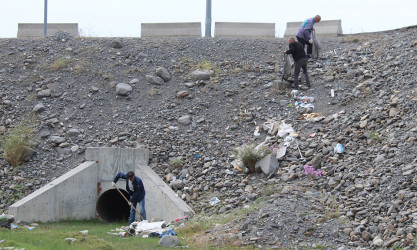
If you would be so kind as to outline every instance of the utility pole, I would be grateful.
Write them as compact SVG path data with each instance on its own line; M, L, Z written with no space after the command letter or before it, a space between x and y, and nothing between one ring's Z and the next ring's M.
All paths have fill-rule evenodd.
M211 37L211 21L212 23L211 16L211 0L206 0L206 17L205 32L205 36L207 37Z
M47 35L47 0L45 0L44 3L44 37L48 36Z

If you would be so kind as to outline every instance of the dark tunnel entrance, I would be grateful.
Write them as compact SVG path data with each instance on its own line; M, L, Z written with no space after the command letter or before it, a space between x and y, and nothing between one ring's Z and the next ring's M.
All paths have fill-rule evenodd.
M99 217L103 222L110 223L116 221L128 221L129 217L130 207L126 201L119 192L115 189L109 189L100 196L96 205L96 210ZM128 200L130 199L130 196L125 190L119 189Z

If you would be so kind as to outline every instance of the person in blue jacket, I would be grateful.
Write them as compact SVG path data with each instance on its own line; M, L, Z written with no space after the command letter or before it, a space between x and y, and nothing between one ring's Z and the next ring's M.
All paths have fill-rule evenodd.
M130 196L130 200L129 204L131 208L130 209L129 225L135 221L135 211L132 207L136 208L138 202L139 203L140 209L140 214L144 220L146 220L145 199L145 191L143 183L141 179L135 175L133 171L130 171L126 173L120 171L115 177L112 183L112 187L116 188L117 181L121 178L126 180L126 189Z
M311 36L313 29L314 24L320 22L321 18L321 15L317 15L313 18L309 18L304 21L301 25L296 34L297 40L299 42L303 45L303 49L307 43L307 57L311 59L312 50L312 46L313 42Z

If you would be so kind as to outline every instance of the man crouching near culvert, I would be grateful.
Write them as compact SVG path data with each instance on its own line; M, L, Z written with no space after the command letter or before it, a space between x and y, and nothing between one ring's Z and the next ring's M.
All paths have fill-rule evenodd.
M303 72L305 76L306 81L306 85L309 89L311 87L310 82L310 80L307 71L307 67L308 59L305 53L303 45L299 42L295 41L294 37L288 39L289 45L289 50L284 51L284 54L291 54L294 60L295 65L294 74L294 90L298 90L299 86L298 82L298 78L300 71L301 67L303 70Z
M117 181L121 178L126 180L126 189L130 196L130 200L129 204L130 206L130 210L129 225L135 221L135 210L138 202L140 207L140 214L144 220L146 220L145 201L145 191L143 183L141 179L135 175L133 171L130 171L126 173L120 171L115 177L112 183L112 187L116 188Z

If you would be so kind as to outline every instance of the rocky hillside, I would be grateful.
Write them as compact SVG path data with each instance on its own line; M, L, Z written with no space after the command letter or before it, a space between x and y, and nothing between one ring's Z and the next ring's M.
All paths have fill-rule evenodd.
M412 250L417 228L417 87L417 26L385 32L319 39L323 49L320 58L308 64L313 88L301 90L297 97L290 96L291 88L283 89L281 80L283 59L282 53L288 46L285 39L236 39L214 38L153 39L135 38L74 38L63 32L44 39L0 39L0 134L7 137L20 124L32 124L35 128L36 148L28 154L20 167L14 168L4 159L0 157L0 213L18 199L30 193L83 162L85 149L89 147L148 147L151 152L150 166L198 213L211 216L251 205L256 200L261 202L261 208L248 213L246 218L217 228L207 233L214 244L230 243L266 247L326 247L330 249L374 248L399 246ZM232 164L235 159L233 149L247 142L264 142L276 152L286 141L267 125L280 125L284 121L294 129L296 135L279 161L279 171L274 177L259 173L246 174L237 170ZM305 175L305 164L321 170L322 176ZM208 201L216 196L221 202L213 207ZM334 152L338 143L343 146L344 152ZM35 120L29 122L27 116L35 112Z

